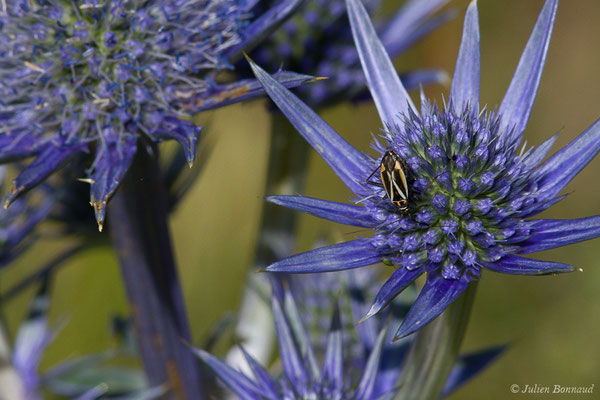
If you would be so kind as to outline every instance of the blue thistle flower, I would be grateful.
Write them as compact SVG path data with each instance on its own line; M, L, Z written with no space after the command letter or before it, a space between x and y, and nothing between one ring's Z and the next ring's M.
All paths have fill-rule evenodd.
M410 338L399 342L389 343L389 336L383 320L371 320L359 327L356 333L353 326L343 327L343 311L336 302L327 328L309 332L306 327L302 303L306 300L293 291L293 287L273 279L272 309L283 371L276 380L242 347L242 352L248 367L247 376L204 350L193 348L194 352L215 374L219 379L241 399L380 399L391 399L397 389L398 380L402 370L402 363L410 343ZM446 385L444 396L452 392L492 362L503 351L504 345L463 356L456 365ZM364 309L363 287L352 280L361 277L349 274L350 291L344 290L342 297L351 302L352 311ZM353 344L357 351L350 351L347 338L357 334L360 340ZM391 319L400 318L402 311L391 315ZM319 368L317 359L323 359L323 365ZM320 342L326 343L322 348Z
M312 107L327 105L340 100L360 96L364 90L365 82L360 66L359 57L353 44L351 30L345 15L345 9L343 0L319 0L309 2L250 55L258 64L265 66L274 66L283 65L287 70L330 78L318 85L308 85L298 89L300 96ZM381 21L378 25L378 31L382 36L386 48L392 57L396 57L422 37L454 16L454 10L436 14L450 0L409 0L391 17ZM420 69L402 75L403 83L410 88L422 83L442 82L447 80L447 75L439 69ZM371 15L376 14L381 7L381 0L364 0L363 3ZM258 13L264 5L259 4L254 8ZM242 71L248 68L238 68Z
M572 265L526 258L521 255L562 246L600 236L600 216L565 220L531 219L566 196L558 194L567 184L600 150L600 122L596 122L569 144L544 161L556 137L551 137L538 147L518 150L537 91L547 53L558 1L547 0L524 50L511 83L497 113L479 109L480 59L477 3L471 3L466 14L463 35L448 102L441 108L429 103L422 93L421 112L417 110L395 72L362 4L357 0L347 0L350 22L369 88L385 127L382 136L385 144L376 142L373 146L381 155L373 158L354 148L295 96L275 82L255 64L250 64L269 95L296 128L324 159L355 195L357 204L351 205L298 196L270 196L269 201L340 223L374 230L373 236L321 248L284 259L267 267L266 271L300 273L344 270L384 262L396 265L396 270L381 288L364 320L377 313L419 276L426 275L426 283L396 333L396 338L404 337L432 321L487 269L508 274L533 275L552 274L573 271Z
M229 0L202 0L186 1L172 0L139 2L128 0L107 2L84 0L75 2L7 0L0 5L0 124L0 163L30 157L36 157L15 179L5 202L5 209L19 196L39 183L79 152L91 152L93 160L87 171L87 180L91 185L90 199L101 230L104 219L106 203L118 187L143 139L157 142L174 139L182 145L189 163L194 162L196 145L201 129L188 119L194 111L225 104L211 99L221 95L231 102L237 89L247 96L248 81L237 85L215 85L213 75L222 69L231 68L228 59L243 47L254 43L290 14L298 6L299 0L285 0L251 21L247 4Z
M327 343L322 367L318 367L316 354L302 323L294 298L288 289L275 288L272 300L272 307L283 372L281 377L277 380L271 377L267 371L244 350L244 354L252 372L253 378L246 376L210 354L200 349L193 349L196 355L210 367L217 376L241 399L295 399L299 398L330 399L374 399L379 397L379 389L375 384L377 380L379 367L386 334L385 330L381 331L366 363L358 384L353 387L344 374L345 361L341 322L338 308L334 311L327 339Z
M334 305L340 309L340 318L344 334L345 349L348 358L359 351L357 347L358 338L354 328L355 322L352 314L354 295L363 298L370 298L376 294L376 289L380 284L377 272L373 269L357 270L349 270L342 278L336 272L317 274L291 275L286 277L294 297L299 299L298 305L303 323L312 340L316 349L326 348L326 339L322 335L329 325ZM340 296L340 292L349 291L352 296ZM354 285L358 281L361 285Z

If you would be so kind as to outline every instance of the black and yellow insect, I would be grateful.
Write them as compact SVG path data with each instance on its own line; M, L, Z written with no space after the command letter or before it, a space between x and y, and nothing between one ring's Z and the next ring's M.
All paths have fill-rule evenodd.
M398 207L398 211L408 211L409 190L407 174L407 169L400 157L394 150L388 149L381 160L380 168L381 184L377 182L373 182L369 180L377 171L377 168L367 179L368 183L383 187L391 203Z

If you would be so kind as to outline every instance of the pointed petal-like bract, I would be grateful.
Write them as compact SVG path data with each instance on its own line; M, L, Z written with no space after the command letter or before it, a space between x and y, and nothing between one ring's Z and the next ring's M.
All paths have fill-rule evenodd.
M162 117L159 125L149 132L150 137L157 141L168 139L173 139L178 141L182 147L187 160L188 164L192 164L194 162L196 153L196 146L202 127L196 126L193 122L181 119L175 116L167 115Z
M250 60L249 61L251 68L269 96L298 131L320 155L349 188L355 193L361 192L363 184L361 177L367 177L370 173L366 156L348 143L332 128L298 98Z
M368 240L361 239L360 239L319 248L306 252L294 255L276 262L264 269L268 272L309 273L335 271L356 268L377 263L381 261L381 256L373 250L369 250L370 246Z
M408 312L396 334L394 340L404 337L412 333L426 325L443 312L467 287L469 283L463 279L446 279L439 275L435 274L429 274L426 282L419 295Z
M486 267L494 271L507 274L530 275L542 275L559 273L572 272L575 268L570 265L561 263L531 259L526 258L514 255L507 255L498 261L491 263L483 263Z
M27 247L33 240L31 233L37 226L42 221L49 216L55 205L56 199L46 192L40 203L33 207L29 207L25 204L17 207L14 211L14 215L25 215L25 218L18 218L9 225L2 227L2 244L0 254L0 269L6 266ZM4 212L9 213L13 212L12 209Z
M220 380L242 400L259 400L260 398L259 394L261 393L260 388L245 375L229 366L218 358L203 350L195 348L191 348L192 352L206 364L210 367Z
M463 355L458 359L449 376L443 391L442 398L444 398L449 395L459 387L479 373L495 360L507 349L508 345L503 345Z
M342 329L338 304L336 304L332 318L329 332L327 338L327 343L323 363L323 368L322 373L323 381L329 385L329 389L334 393L341 393L343 390L343 356Z
M302 4L306 0L283 0L262 14L258 18L245 28L241 34L243 38L240 43L228 49L225 55L225 59L238 54L242 50L248 52L267 37L275 29L295 12Z
M524 50L512 80L500 106L499 111L502 125L510 136L510 141L516 140L524 130L531 112L540 81L547 53L558 4L558 0L547 0L540 14Z
M320 372L315 354L312 347L309 336L304 325L294 298L290 290L283 290L283 300L284 310L287 317L287 321L293 334L295 341L300 352L306 360L311 376L315 379L320 379Z
M39 382L38 370L40 362L45 350L54 338L54 333L48 327L48 314L50 301L48 295L48 280L44 279L41 286L35 295L29 306L28 315L27 319L21 324L17 332L15 340L12 358L12 362L24 381L25 386L31 389L35 388Z
M370 354L363 372L363 374L353 396L354 400L366 400L371 399L374 390L381 357L387 333L387 329L383 329L379 334L378 338Z
M32 156L34 155L40 146L42 140L32 130L18 129L6 133L0 134L0 162L3 163Z
M600 236L600 216L594 216L579 219L557 220L540 220L536 221L532 229L532 238L518 244L520 248L519 252L525 254L555 248L595 238Z
M246 351L242 346L241 348L242 352L246 361L250 367L254 376L256 382L260 387L260 394L270 400L278 400L279 397L278 394L279 385L261 365L249 354Z
M537 172L541 177L539 180L538 199L542 201L551 199L559 193L570 181L580 171L595 157L600 150L600 119L593 123L590 127L569 144L554 154L543 164L542 164Z
M90 202L94 209L96 218L100 231L102 230L106 211L106 205L108 201L118 187L129 167L137 150L136 139L135 135L129 135L120 140L116 137L105 137L105 139L94 164L93 172L89 176L92 181L91 188Z
M322 218L343 224L359 227L368 228L372 228L377 224L373 219L370 213L367 212L364 207L341 203L334 202L301 196L268 196L267 201L278 205L297 210Z
M275 322L275 328L277 336L281 363L286 375L294 387L297 394L304 395L308 389L308 376L303 364L301 355L297 351L293 336L279 301L273 297L272 304L273 314Z
M245 79L230 84L216 85L209 90L202 92L194 99L194 103L188 107L195 112L204 111L225 106L253 98L261 95L265 92L263 87L257 79ZM273 75L273 78L287 88L292 88L318 80L318 78L311 76L288 71L279 71Z
M421 85L427 85L435 83L446 85L451 81L446 71L434 68L424 68L422 69L416 69L409 72L400 74L400 78L405 88L410 89L417 88Z
M402 84L387 53L378 36L362 3L358 0L346 0L348 13L354 39L369 89L374 100L381 119L384 124L392 125L397 122L399 114L408 114L409 108L417 112L406 90Z
M554 135L549 138L540 145L535 148L528 154L524 157L523 162L529 167L534 167L538 165L543 159L549 151L552 146L557 139L558 135Z
M52 140L43 145L35 160L25 167L17 177L13 181L10 192L7 196L3 207L6 208L16 199L21 195L34 187L55 171L72 156L78 152L85 150L87 148L87 144L83 142L79 142L71 144L61 143L56 143Z
M403 51L416 41L452 18L457 14L452 10L431 17L435 12L449 2L449 0L411 0L404 3L395 15L386 25L383 31L379 36L389 54L393 57Z
M476 1L472 1L468 8L465 18L462 39L453 77L450 96L451 102L459 114L468 104L477 112L479 105L480 73L480 37L479 30L478 13Z
M401 267L393 273L391 277L387 279L377 294L374 302L367 314L360 320L363 321L369 318L377 313L387 305L399 294L424 272L419 268L411 271L406 268Z

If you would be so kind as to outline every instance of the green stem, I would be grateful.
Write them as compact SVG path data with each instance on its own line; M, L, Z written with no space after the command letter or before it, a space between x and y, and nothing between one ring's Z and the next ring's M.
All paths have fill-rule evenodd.
M403 366L399 392L395 395L395 400L436 400L440 398L449 375L458 356L459 350L466 328L475 295L477 283L473 281L459 298L455 301L435 320L417 332Z

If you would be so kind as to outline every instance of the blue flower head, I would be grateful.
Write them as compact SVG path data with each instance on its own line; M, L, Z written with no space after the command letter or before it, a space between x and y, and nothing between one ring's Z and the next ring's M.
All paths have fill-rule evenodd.
M477 4L473 1L467 10L462 39L448 102L439 107L422 97L420 113L415 107L395 72L362 4L357 0L347 0L349 18L367 82L384 125L382 136L384 143L375 142L373 146L380 156L373 158L354 148L296 97L276 83L256 65L251 65L271 98L356 196L356 206L299 196L271 196L269 201L337 222L374 230L373 236L321 248L284 259L267 267L266 271L299 273L333 271L361 267L383 261L396 266L396 270L381 288L365 319L377 313L419 276L426 275L427 281L395 335L398 339L421 328L435 318L487 269L508 274L537 275L573 271L571 265L525 258L521 255L586 240L600 235L600 216L569 220L531 219L564 197L559 192L600 151L600 122L595 123L572 142L545 160L555 136L534 148L521 148L522 135L531 111L542 73L558 4L558 0L547 0L539 16L507 92L496 113L479 107L480 52Z
M67 2L61 1L5 0L0 6L0 163L31 157L36 157L15 179L5 202L5 209L20 195L39 183L79 152L93 153L86 180L91 184L91 200L100 229L103 225L106 204L120 183L141 143L140 138L157 142L174 138L183 146L189 163L193 162L200 128L188 119L195 110L208 108L206 94L219 97L219 90L233 90L230 86L215 85L210 76L222 69L229 68L228 58L243 47L253 43L292 12L298 0L284 1L251 21L247 3L229 0L194 0L110 1L88 0Z
M322 400L345 399L391 399L398 388L398 381L411 338L390 344L386 324L390 321L402 317L403 302L397 302L395 309L381 320L373 319L355 329L353 324L344 327L344 311L336 300L326 328L322 327L311 331L306 329L306 304L305 291L293 291L299 284L289 285L273 279L272 308L282 370L278 378L274 378L250 355L242 348L249 374L242 373L204 350L193 349L196 355L203 360L221 381L241 399L263 400L296 399L318 399ZM443 397L459 387L492 362L503 351L504 345L463 356L454 367L445 386ZM359 272L347 274L349 289L338 292L338 296L350 303L351 313L364 310L368 305L364 301L365 288L363 278L370 280L375 277ZM310 275L305 279L314 282L320 278ZM319 366L318 359L322 359L322 366Z
M307 85L298 89L300 96L312 107L327 105L340 100L358 96L364 90L365 82L360 66L360 61L352 40L352 34L345 13L344 0L318 0L308 2L291 18L250 55L258 64L271 67L282 65L289 70L307 74L328 77L329 79L317 85ZM454 16L453 10L437 14L435 13L450 0L408 0L392 17L382 21L378 26L385 46L392 57L397 56L416 41L438 26ZM420 82L427 83L447 80L446 74L438 69L424 69L402 75L403 83L411 88ZM376 14L381 8L381 0L364 0L363 3L371 14ZM265 5L260 3L254 8L259 10Z
M330 327L326 340L326 348L324 353L322 366L318 365L316 353L302 322L294 297L289 289L274 285L274 294L272 300L272 308L279 348L280 357L283 370L279 379L274 379L260 364L244 351L245 356L252 373L252 377L247 376L228 365L214 356L200 349L193 349L197 356L209 366L221 381L241 399L267 399L271 400L286 399L375 399L384 394L377 385L380 362L385 341L386 331L382 330L379 335L356 381L351 381L345 370L348 366L344 351L340 314L337 306L330 320Z

